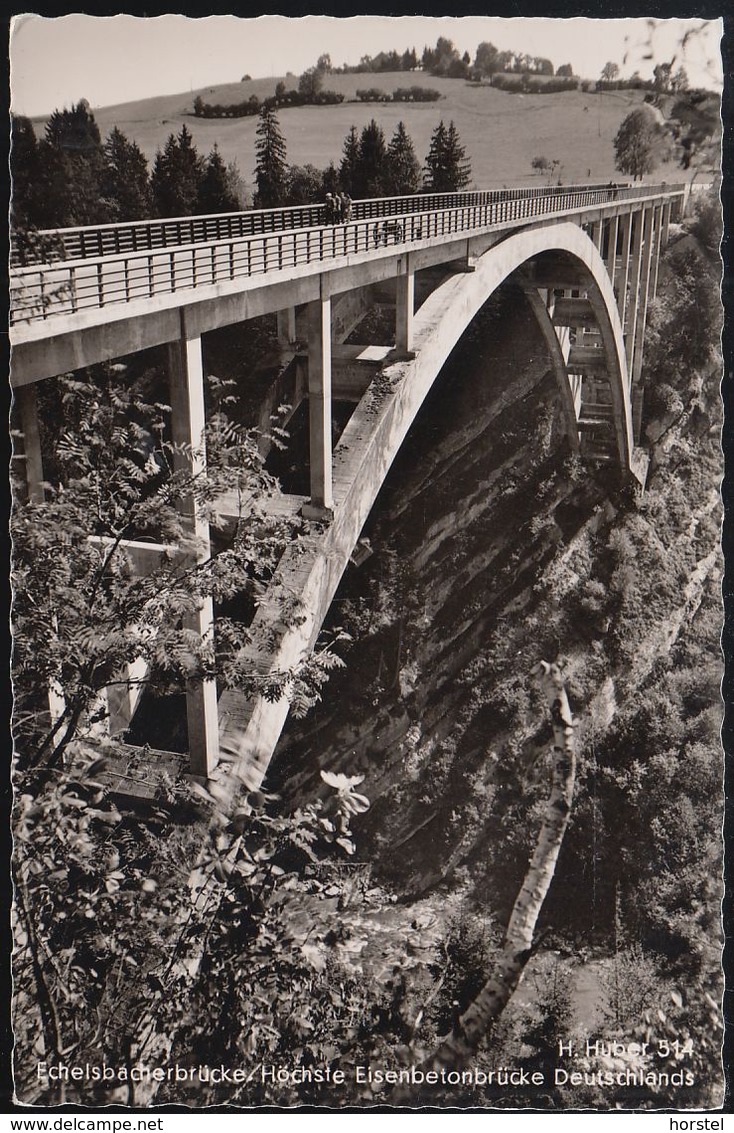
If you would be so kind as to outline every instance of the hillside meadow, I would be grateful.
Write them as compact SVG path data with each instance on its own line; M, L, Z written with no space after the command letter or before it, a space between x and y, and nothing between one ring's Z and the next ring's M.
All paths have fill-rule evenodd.
M360 131L373 117L379 121L388 141L400 119L405 123L421 163L428 152L431 134L441 119L454 121L472 164L472 188L499 188L512 185L544 183L531 167L534 156L560 161L559 172L564 184L620 178L615 170L612 140L625 116L643 101L644 92L628 90L601 93L570 91L547 94L519 94L467 83L464 79L440 79L423 73L403 73L326 75L324 87L344 94L346 102L335 106L282 108L278 114L290 164L324 166L340 161L344 138L353 124ZM152 166L157 151L186 123L200 152L206 154L216 142L225 161L235 161L250 192L253 181L257 117L233 119L197 119L192 112L197 94L206 102L225 105L243 101L255 94L260 100L274 93L278 76L203 88L190 92L93 109L103 139L115 125L138 144ZM442 98L434 103L352 103L358 89L375 87L388 93L413 84L440 90ZM685 175L674 162L659 166L653 179L683 180ZM282 78L289 90L298 86L298 77L289 73ZM42 135L46 120L35 119L36 133Z

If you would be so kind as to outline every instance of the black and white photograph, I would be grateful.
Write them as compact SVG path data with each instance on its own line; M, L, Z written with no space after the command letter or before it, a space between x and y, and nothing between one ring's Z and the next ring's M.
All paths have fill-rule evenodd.
M723 993L722 508L722 18L654 17L26 15L10 20L10 256L12 763L12 979L13 1102L16 1107L204 1110L715 1113L725 1104Z

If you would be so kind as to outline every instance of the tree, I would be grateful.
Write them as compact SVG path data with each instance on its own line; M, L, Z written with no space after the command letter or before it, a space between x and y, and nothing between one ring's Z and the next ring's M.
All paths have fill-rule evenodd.
M345 139L342 151L342 158L339 169L339 179L343 189L353 197L358 196L356 187L359 161L359 140L356 126L351 126L350 130Z
M661 136L660 129L650 113L642 107L631 112L623 121L614 139L615 165L618 170L631 176L636 180L653 171L657 166L660 154Z
M406 71L412 71L418 68L418 61L415 48L411 48L406 50L401 58L401 70Z
M190 133L184 124L178 135L170 134L163 151L157 152L151 179L151 186L157 215L163 217L193 215L197 209L201 179L203 175L203 162L194 144Z
M43 217L42 223L46 224L49 215L58 217L51 223L60 226L69 226L104 223L111 219L101 190L105 167L105 159L99 129L86 101L82 99L68 110L55 110L47 122L44 141L38 151L42 175L47 182L43 196L52 195L42 207Z
M293 165L288 168L286 204L291 205L311 204L320 200L323 194L324 177L321 171L311 164L307 164L303 166Z
M680 66L670 79L670 89L674 92L678 93L689 89L689 81L687 73L684 67Z
M459 134L452 120L446 129L442 119L432 134L429 152L426 158L423 186L424 192L441 193L461 191L469 183L471 175L470 165L466 158L465 148L461 144Z
M373 118L363 129L360 136L352 195L359 197L380 197L386 194L386 144L382 129Z
M323 73L329 73L332 69L332 64L330 55L327 52L318 57L316 65L316 70Z
M437 76L451 76L458 77L466 72L469 63L463 62L453 42L445 37L438 37L435 49L424 48L422 64L423 69Z
M662 92L669 90L671 81L672 66L672 62L664 62L656 65L653 70L653 78L655 89Z
M15 229L26 229L38 224L38 203L36 196L40 171L39 164L38 144L32 122L29 118L13 115L11 119L11 153L12 193L10 207L11 223Z
M254 199L255 207L264 208L275 208L284 204L287 188L286 145L281 133L277 116L273 107L263 105L256 133L256 143L255 148L257 160L255 171L255 177L257 188Z
M474 66L483 76L490 76L500 70L499 51L491 42L481 42L477 48L475 56Z
M322 89L323 83L323 72L317 68L310 68L301 75L299 81L298 90L308 102L313 102Z
M611 83L618 78L620 71L619 65L612 61L608 61L602 69L601 76L602 81Z
M573 77L573 71L572 64L567 63L559 66L556 71L556 75L559 77L566 77L570 78Z
M386 189L389 195L401 196L414 194L419 191L420 183L420 164L415 154L412 141L405 128L404 124L401 120L397 125L387 150L386 171Z
M122 132L114 127L104 144L106 167L102 184L102 192L116 221L126 221L150 218L153 209L151 189L147 161L136 143L130 142Z
M535 57L533 61L533 68L536 73L549 76L553 76L554 72L554 67L552 61L544 57Z
M215 144L207 159L199 188L198 207L197 211L204 214L234 212L239 208L239 199L232 187L232 180L230 172L224 163Z

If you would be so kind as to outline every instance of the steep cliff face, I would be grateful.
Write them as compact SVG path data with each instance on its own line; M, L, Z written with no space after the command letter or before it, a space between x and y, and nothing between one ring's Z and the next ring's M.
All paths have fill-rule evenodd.
M345 670L332 676L322 702L305 721L289 721L277 752L269 781L290 803L318 792L320 768L361 776L373 806L358 825L359 851L406 898L442 883L461 884L504 919L524 871L546 782L547 724L528 673L540 658L562 658L578 724L581 760L578 832L572 828L563 854L570 878L556 889L563 904L581 890L585 928L608 931L615 901L611 874L587 860L592 843L612 850L611 823L586 796L602 790L610 769L598 770L596 749L611 739L623 713L678 664L676 651L697 648L703 634L706 662L696 703L716 703L716 621L717 520L715 406L702 424L695 412L682 418L664 440L682 454L672 478L665 471L671 455L655 452L655 483L643 498L621 485L614 472L585 468L571 455L561 429L558 397L539 333L521 295L508 287L484 308L450 358L391 471L365 531L374 554L346 575L331 611L332 624L346 627L355 638ZM639 758L657 754L655 737L640 744Z
M507 713L478 702L472 670L506 622L524 628L537 649L556 654L556 642L539 638L533 611L533 590L557 548L593 518L610 486L577 469L561 430L558 397L541 336L521 294L508 288L483 310L454 351L390 473L366 530L374 555L346 577L332 609L333 624L344 624L358 640L347 656L347 670L331 680L323 702L305 723L289 724L276 757L271 781L291 799L318 789L319 768L363 774L373 807L362 828L363 848L401 886L417 890L449 874L470 847L452 819L458 809L475 806L494 776L492 750L507 738Z

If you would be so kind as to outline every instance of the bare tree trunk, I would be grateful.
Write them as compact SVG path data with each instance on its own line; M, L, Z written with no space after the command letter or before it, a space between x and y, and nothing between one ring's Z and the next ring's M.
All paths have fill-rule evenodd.
M503 946L496 969L477 997L460 1018L454 1034L445 1037L426 1063L433 1068L462 1065L478 1046L492 1024L498 1019L518 985L531 952L536 923L552 880L571 809L575 774L574 723L558 665L542 661L537 671L548 701L553 727L553 774L545 814L531 862L510 916Z

